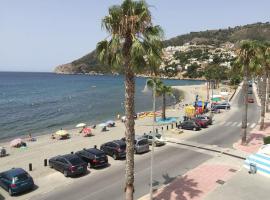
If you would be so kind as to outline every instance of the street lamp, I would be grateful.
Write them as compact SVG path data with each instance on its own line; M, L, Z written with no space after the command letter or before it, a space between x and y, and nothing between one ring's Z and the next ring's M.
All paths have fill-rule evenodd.
M150 171L150 200L154 199L153 198L153 171L154 155L154 149L155 139L154 135L155 131L155 124L156 116L155 118L156 112L155 114L156 106L156 84L155 80L152 79L153 85L152 89L153 101L153 115L152 132L152 141L151 154ZM146 86L143 91L144 92L146 92L148 88L147 83Z

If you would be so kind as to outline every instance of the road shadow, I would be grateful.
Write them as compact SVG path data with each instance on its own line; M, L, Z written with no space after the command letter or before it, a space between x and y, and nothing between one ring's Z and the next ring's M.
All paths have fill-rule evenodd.
M191 198L201 195L199 194L203 192L197 188L198 183L193 180L195 179L189 179L188 176L184 176L177 178L170 177L167 175L163 175L165 182L169 183L171 184L167 186L159 191L155 192L154 196L154 200L165 200L170 199L173 194L177 200L187 200L187 196Z
M262 139L266 136L264 134L256 133L252 133L248 136L247 140L247 144L249 144L251 141L256 140L264 140Z

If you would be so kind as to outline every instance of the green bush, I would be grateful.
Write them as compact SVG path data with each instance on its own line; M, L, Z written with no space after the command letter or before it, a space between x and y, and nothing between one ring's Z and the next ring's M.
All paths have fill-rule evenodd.
M263 138L264 142L264 144L270 144L270 136L265 137Z

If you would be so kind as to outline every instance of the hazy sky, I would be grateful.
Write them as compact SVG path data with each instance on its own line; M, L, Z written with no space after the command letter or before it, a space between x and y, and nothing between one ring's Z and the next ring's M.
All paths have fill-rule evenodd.
M52 71L55 66L61 64L69 62L82 56L88 53L94 49L97 42L106 37L106 32L101 29L101 19L107 14L107 10L110 5L121 3L121 0L0 0L0 71ZM147 2L154 7L151 8L154 22L162 26L165 31L166 38L168 38L192 31L199 31L209 29L225 28L229 26L243 25L249 23L270 21L269 16L270 0L148 0Z

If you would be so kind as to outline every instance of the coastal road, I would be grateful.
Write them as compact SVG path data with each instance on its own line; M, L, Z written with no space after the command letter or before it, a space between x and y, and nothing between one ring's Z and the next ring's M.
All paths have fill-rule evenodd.
M115 200L124 199L123 195L124 187L125 161L119 161L120 165L113 165L106 170L100 173L94 173L78 179L73 183L69 185L54 189L48 193L42 194L32 198L34 200L49 200L53 199L62 200L108 200L106 199ZM156 186L166 184L173 180L175 177L183 174L189 170L194 168L212 157L210 154L203 153L179 147L175 145L169 144L163 147L157 148L156 147L154 165L154 182ZM226 121L218 123L211 128L205 130L202 134L196 135L189 139L200 143L216 145L223 147L232 147L233 143L239 140L241 131L242 107L242 89L234 99L232 103L232 110L227 112L228 117ZM150 153L135 156L135 200L149 192L150 167ZM253 128L257 123L259 119L260 109L256 102L253 104L249 104L249 108L248 112L250 117L248 119L249 129Z
M236 142L240 139L242 118L243 100L243 90L241 89L235 97L231 103L232 107L232 111L228 111L229 118L226 121L222 122L216 126L206 131L202 134L197 134L199 135L189 138L188 140L204 144L217 145L221 147L230 148ZM248 131L255 127L259 120L260 116L260 108L257 103L254 94L251 94L255 102L253 103L249 103L248 110Z
M118 200L123 199L124 190L125 162L120 160L121 164L117 166L113 165L103 172L99 173L91 174L81 178L72 184L53 190L46 194L36 196L31 199L38 200L51 200L55 199L60 200L109 200ZM166 184L173 180L175 177L183 174L189 170L194 168L212 157L211 155L198 152L177 147L177 146L168 144L168 145L161 147L157 147L155 152L154 167L154 174L153 172L155 186ZM150 165L150 153L135 156L135 199L137 199L145 194L149 193Z

